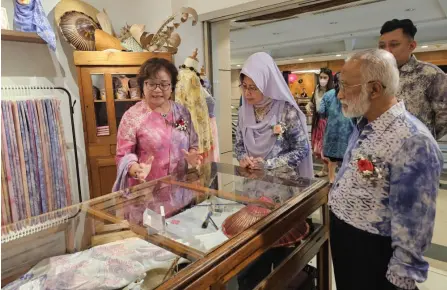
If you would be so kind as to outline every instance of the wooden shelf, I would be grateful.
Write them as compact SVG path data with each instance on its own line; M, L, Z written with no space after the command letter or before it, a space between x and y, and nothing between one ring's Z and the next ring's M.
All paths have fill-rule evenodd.
M142 100L144 99L115 99L115 102L137 102Z
M95 103L104 103L107 101L105 100L94 100Z
M28 32L24 32L12 30L6 30L2 29L1 32L1 40L3 41L7 41L22 42L31 43L46 44L46 43L41 37L37 35L37 33Z

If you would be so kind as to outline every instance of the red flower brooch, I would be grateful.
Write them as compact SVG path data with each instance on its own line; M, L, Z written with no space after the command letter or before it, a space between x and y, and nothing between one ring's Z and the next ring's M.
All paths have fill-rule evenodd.
M360 155L357 159L357 166L360 173L363 177L373 181L375 181L382 178L382 173L381 169L376 166L376 164L377 160L372 158L371 154L367 157Z
M182 118L178 120L177 120L174 125L175 125L175 128L181 131L186 131L187 129L187 125L189 123Z

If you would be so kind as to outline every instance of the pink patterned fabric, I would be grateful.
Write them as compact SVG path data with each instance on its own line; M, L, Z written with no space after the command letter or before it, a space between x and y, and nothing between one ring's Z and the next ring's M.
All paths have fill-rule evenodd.
M173 172L178 168L187 166L182 149L188 150L197 148L197 135L192 124L190 115L186 108L178 104L172 103L171 111L165 119L160 113L151 111L143 100L129 109L122 118L118 132L117 141L116 163L120 168L120 163L127 154L135 154L138 158L138 163L145 163L150 157L154 157L151 170L146 179L148 181L160 178L168 175ZM188 125L187 131L182 131L173 127L171 124L181 119L186 121ZM138 181L128 176L128 186L138 185ZM127 166L128 170L133 163L131 162Z
M317 125L313 131L312 132L312 137L311 135L312 143L312 147L314 155L319 158L323 159L323 144L324 134L327 122L327 120L322 118L320 120L319 118Z
M141 278L144 273L153 268L160 267L160 263L155 261L157 258L170 253L163 249L138 238L130 238L123 240L94 247L90 249L77 253L53 257L42 260L22 277L2 288L7 290L26 289L76 289L80 290L95 289L101 290L120 289Z

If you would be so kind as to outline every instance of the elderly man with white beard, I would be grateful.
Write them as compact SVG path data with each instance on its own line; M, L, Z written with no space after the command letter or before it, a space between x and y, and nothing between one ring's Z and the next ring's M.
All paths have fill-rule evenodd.
M347 117L358 118L358 122L350 139L343 163L329 195L329 202L331 213L330 231L334 270L338 290L367 290L416 289L416 283L426 281L429 266L422 255L430 244L433 231L440 174L442 169L443 159L440 149L427 127L416 118L406 111L404 103L397 100L395 96L399 87L399 74L395 59L392 54L384 50L369 50L354 55L346 63L341 72L339 98L342 104L343 114Z

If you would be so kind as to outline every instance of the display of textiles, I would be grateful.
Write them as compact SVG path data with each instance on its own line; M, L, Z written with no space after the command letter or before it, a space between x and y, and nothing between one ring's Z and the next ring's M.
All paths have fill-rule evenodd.
M66 152L66 146L60 110L60 101L55 99L33 99L35 100L1 101L1 144L2 148L1 152L2 164L1 172L2 184L2 225L7 224L59 209L71 205L72 201Z

